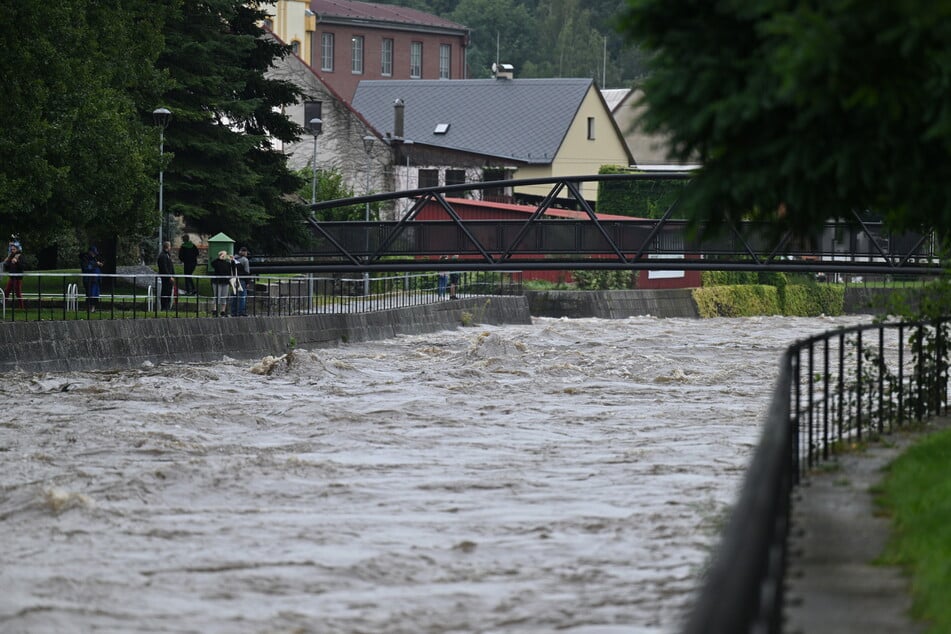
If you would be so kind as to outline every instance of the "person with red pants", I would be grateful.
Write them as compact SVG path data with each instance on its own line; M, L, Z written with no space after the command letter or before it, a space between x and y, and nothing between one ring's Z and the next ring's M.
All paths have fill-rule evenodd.
M22 261L22 253L17 245L11 243L8 256L4 261L4 270L8 275L8 280L4 291L7 298L17 297L19 300L19 309L25 309L22 292L22 282L24 267Z

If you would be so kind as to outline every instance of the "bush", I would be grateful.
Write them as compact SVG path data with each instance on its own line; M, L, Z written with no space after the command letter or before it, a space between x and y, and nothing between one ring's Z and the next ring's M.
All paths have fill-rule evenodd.
M732 286L713 286L693 289L693 297L701 317L735 317L782 314L777 290L774 286L760 285L736 285Z

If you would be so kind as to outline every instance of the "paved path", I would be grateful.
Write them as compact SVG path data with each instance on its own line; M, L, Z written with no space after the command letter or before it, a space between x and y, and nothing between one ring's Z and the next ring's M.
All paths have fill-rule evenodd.
M844 455L809 476L794 493L790 546L789 568L787 575L785 633L790 634L912 634L925 631L925 626L914 623L909 615L911 604L909 580L897 568L874 565L873 561L883 553L889 534L891 521L877 513L870 488L883 481L885 467L921 436L923 432L897 432L869 445L868 450ZM938 418L929 425L931 431L951 425L951 418Z

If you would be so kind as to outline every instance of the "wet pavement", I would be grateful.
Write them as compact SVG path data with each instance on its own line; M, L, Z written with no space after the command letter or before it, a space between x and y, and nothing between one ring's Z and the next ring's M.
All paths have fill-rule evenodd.
M914 622L910 615L912 603L909 579L899 568L875 564L888 542L891 524L876 506L872 489L883 481L887 466L923 435L951 425L951 418L934 419L924 431L901 431L887 435L864 450L842 455L809 475L794 493L786 594L786 615L784 632L798 634L912 634L926 631L926 625Z

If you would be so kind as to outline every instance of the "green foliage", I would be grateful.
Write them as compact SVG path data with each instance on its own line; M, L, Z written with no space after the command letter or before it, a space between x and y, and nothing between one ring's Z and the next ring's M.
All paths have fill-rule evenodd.
M874 0L800 3L763 0L723 3L686 0L629 0L619 24L625 37L650 52L651 75L644 83L647 107L646 130L670 137L675 159L697 157L704 167L694 174L681 205L691 219L713 222L744 219L768 221L778 236L788 230L805 237L824 221L871 208L884 215L890 227L900 230L951 226L951 182L947 172L951 157L951 110L947 108L951 69L951 5L941 2Z
M5 159L0 164L0 230L19 233L28 250L60 243L64 236L85 243L87 234L134 234L148 226L155 207L156 144L152 140L153 130L140 119L142 101L154 102L164 80L153 64L162 47L161 30L171 5L139 3L102 3L91 0L66 0L53 3L18 2L5 4L0 46L5 51L0 63L4 92L0 105L0 151Z
M813 284L809 285L790 285L777 289L780 296L783 314L802 316L839 315L843 313L845 287L837 284Z
M276 59L288 55L290 49L266 37L261 24L264 14L257 3L240 0L203 0L184 3L165 29L166 45L157 65L170 76L172 88L164 93L164 104L174 115L166 133L166 149L174 155L167 165L165 181L167 209L207 233L225 232L239 243L249 243L273 253L306 239L303 222L308 210L288 196L302 185L298 176L288 170L285 156L272 147L272 140L287 142L296 140L302 130L282 113L283 108L296 102L301 92L289 82L264 77Z
M900 566L910 571L914 595L913 614L929 624L929 631L938 632L951 631L951 604L946 600L951 592L951 568L946 564L951 558L951 480L947 476L947 467L951 449L951 431L944 430L923 439L897 459L889 468L879 501L891 516L895 527L883 558L883 563Z
M694 289L692 293L700 315L705 318L720 317L737 317L782 314L776 287L761 285L743 285L741 286L716 286Z
M385 0L381 3L411 7L432 13L468 27L471 31L471 41L467 54L470 78L488 78L492 62L497 61L514 64L517 77L594 77L606 87L628 87L646 72L646 54L639 46L626 44L616 31L615 22L619 6L619 0Z
M633 285L633 277L631 271L621 270L612 271L608 270L603 271L599 270L576 270L572 272L572 276L579 290L603 290L630 289Z
M659 179L623 181L609 181L599 183L597 209L598 213L622 215L646 218L661 218L677 201L687 184L687 180L676 180ZM602 166L598 173L605 174L621 173L625 174L632 173L631 169L615 166Z
M802 316L839 315L843 313L845 287L837 284L788 284L785 275L781 273L760 274L773 279L771 283L754 283L758 273L717 271L703 273L703 288L693 290L693 295L702 317L723 316L745 316L779 314Z
M333 200L355 197L354 190L345 186L342 174L335 169L329 170L323 170L317 169L317 180L316 195L318 201ZM314 213L315 218L320 221L341 221L364 220L366 213L365 205L357 204L346 206L319 210ZM299 198L310 200L313 193L313 173L311 169L301 169L297 174L301 181L305 183L298 191ZM371 205L371 218L377 217L378 205Z
M701 283L702 287L715 286L740 285L759 283L758 275L754 272L740 271L703 271L701 274Z

